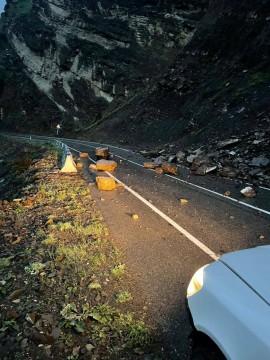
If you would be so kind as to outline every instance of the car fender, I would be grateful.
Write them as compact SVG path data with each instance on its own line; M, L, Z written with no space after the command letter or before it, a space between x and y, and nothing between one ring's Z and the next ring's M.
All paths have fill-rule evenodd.
M228 360L253 360L257 358L261 360L270 360L270 309L268 304L262 299L245 283L232 271L220 261L217 261L204 268L203 288L196 293L188 298L188 305L192 316L195 329L205 334L217 345Z

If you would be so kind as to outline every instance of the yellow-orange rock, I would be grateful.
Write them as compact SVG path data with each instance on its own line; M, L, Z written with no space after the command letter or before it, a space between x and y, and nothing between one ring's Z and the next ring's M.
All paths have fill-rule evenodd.
M112 171L116 169L117 165L118 164L114 161L110 160L98 160L96 164L97 170L102 171Z
M153 162L146 162L148 163L144 163L143 166L144 168L153 169L157 168L158 166L159 165Z
M181 204L187 204L188 202L188 200L184 198L181 198L180 201Z
M83 168L83 164L81 163L77 163L76 165L77 169L82 169Z
M97 170L97 166L94 164L90 164L89 167L90 170Z
M87 153L80 153L80 158L84 159L88 159L89 158L89 154Z
M162 165L162 169L163 169L165 173L176 175L178 175L178 170L176 166L172 165L171 164L166 162L167 163L163 163Z
M96 179L97 185L99 190L110 191L115 190L116 188L116 184L114 179L109 177L97 177Z
M163 174L164 172L164 171L161 167L157 167L156 169L155 167L155 172L158 174Z

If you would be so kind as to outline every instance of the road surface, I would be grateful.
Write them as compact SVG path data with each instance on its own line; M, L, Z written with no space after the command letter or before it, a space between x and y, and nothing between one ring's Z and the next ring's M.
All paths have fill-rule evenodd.
M143 168L142 163L146 161L139 153L109 145L113 158L120 164L113 174L125 187L114 192L100 192L94 188L94 195L110 229L111 235L117 246L123 250L127 265L135 276L138 288L144 298L152 321L160 329L158 336L164 349L165 359L188 359L190 353L188 336L191 330L186 309L186 291L190 278L198 268L213 261L224 253L236 250L262 245L270 244L270 190L258 187L258 195L253 199L244 199L239 191L246 185L236 181L211 177L200 177L191 175L189 170L183 167L178 177L157 174L153 171ZM102 145L98 143L58 138L70 147L73 153L88 152L91 159L95 160L95 148ZM231 198L223 196L225 191L231 191ZM189 201L184 206L180 201L181 197ZM140 217L136 221L132 219L132 214L136 214Z

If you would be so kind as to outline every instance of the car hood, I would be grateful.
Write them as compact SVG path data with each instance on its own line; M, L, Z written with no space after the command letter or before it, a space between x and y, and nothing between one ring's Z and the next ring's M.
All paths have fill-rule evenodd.
M242 250L226 254L221 257L219 261L228 267L239 277L251 288L266 302L270 305L270 245L268 246L262 246L250 249Z

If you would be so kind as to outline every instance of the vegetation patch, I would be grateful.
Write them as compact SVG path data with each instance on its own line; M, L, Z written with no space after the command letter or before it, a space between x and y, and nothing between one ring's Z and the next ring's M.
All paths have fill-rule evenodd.
M32 149L32 155L27 154L22 162L17 159L12 159L12 165L22 183L16 180L15 193L5 193L8 197L0 200L0 252L0 300L1 304L0 325L0 352L3 359L136 359L149 350L151 342L151 331L140 316L132 311L133 297L126 284L126 268L119 250L113 245L108 236L109 232L91 194L90 189L80 174L60 174L56 166L58 154L56 150L44 147ZM27 183L19 176L30 178Z

